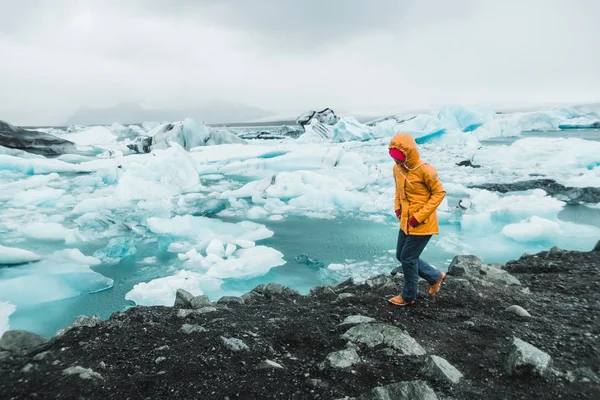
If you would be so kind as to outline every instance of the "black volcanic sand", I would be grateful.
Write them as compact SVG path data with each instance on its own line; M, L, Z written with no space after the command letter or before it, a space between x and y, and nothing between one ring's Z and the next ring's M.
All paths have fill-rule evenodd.
M526 256L503 267L522 282L522 286L486 285L478 279L466 281L450 275L435 299L428 296L425 282L415 306L400 308L387 303L387 299L397 293L387 276L388 285L378 289L363 285L343 284L332 289L320 288L308 296L285 294L265 299L262 304L218 304L217 311L180 317L175 307L138 307L119 313L93 327L77 327L25 354L5 353L0 365L0 399L171 399L334 399L363 394L376 387L396 382L425 380L441 399L600 399L600 298L600 249L590 252L555 251ZM339 337L350 328L337 326L350 315L364 315L405 330L431 355L443 357L465 375L457 385L432 381L420 372L426 356L405 356L361 345L358 352L363 362L344 369L336 369L324 363L328 354L346 348L347 341ZM505 372L504 365L513 335L531 344L552 356L554 372L541 377L528 376L512 377ZM89 368L102 376L88 379L62 373L71 366ZM241 339L249 350L233 351L222 345L220 336ZM532 315L526 319L505 311L506 307L517 304L523 307ZM206 331L187 334L180 330L183 324L201 325ZM258 369L259 364L268 359L280 364L284 369ZM339 293L351 293L354 297L338 299ZM401 277L395 277L394 282L401 285Z

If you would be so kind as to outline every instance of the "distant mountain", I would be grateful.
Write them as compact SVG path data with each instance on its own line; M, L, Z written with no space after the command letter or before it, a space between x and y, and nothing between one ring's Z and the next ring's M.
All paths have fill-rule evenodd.
M124 124L148 121L175 121L182 120L188 116L208 124L246 122L273 115L273 113L259 108L236 103L215 101L192 108L168 109L148 109L134 103L123 103L111 108L81 108L70 118L66 121L64 125L104 125L118 122Z

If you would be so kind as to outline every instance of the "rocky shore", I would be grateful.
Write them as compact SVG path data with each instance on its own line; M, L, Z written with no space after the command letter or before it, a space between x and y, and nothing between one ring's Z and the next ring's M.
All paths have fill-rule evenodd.
M416 305L398 309L385 301L397 292L402 280L401 274L376 276L358 285L349 280L334 286L315 287L307 297L275 283L260 286L240 298L226 297L213 304L204 296L194 297L180 290L174 307L138 307L114 314L106 322L94 317L83 317L49 341L28 332L8 331L0 340L0 398L5 399L311 399L576 399L600 399L600 243L590 252L565 251L556 248L534 255L526 255L505 265L485 265L474 256L457 256L450 267L448 278L436 298L427 297L425 281Z

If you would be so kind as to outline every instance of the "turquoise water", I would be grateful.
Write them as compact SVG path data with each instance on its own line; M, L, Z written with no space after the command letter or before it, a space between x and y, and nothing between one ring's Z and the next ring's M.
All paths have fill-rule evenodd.
M250 280L226 279L220 291L206 293L213 301L224 294L239 295L262 283L278 282L306 293L314 286L333 282L341 277L329 274L326 270L299 263L294 259L301 254L307 254L311 259L320 261L326 266L333 263L351 265L347 273L359 275L387 272L398 265L393 256L397 238L397 227L393 220L382 222L355 220L324 220L303 218L278 221L259 221L275 232L274 236L258 243L273 248L283 253L287 264L273 269L266 275ZM11 329L28 329L48 337L53 336L57 330L69 324L79 315L97 315L105 319L113 312L123 310L135 304L125 299L125 295L137 283L174 274L166 268L177 261L176 255L159 250L156 242L138 246L138 254L123 260L118 265L100 265L92 269L114 280L114 287L104 291L29 307L21 306L10 318ZM518 257L525 252L531 253L547 249L550 243L532 243L524 244L513 242L499 234L489 234L482 232L463 231L459 224L445 223L440 226L440 235L434 237L423 254L423 259L445 270L459 247L479 249L473 252L489 263L502 263ZM568 205L559 215L559 219L600 227L600 210ZM591 248L594 243L561 243L557 240L558 244L568 248L584 250ZM135 262L149 256L159 257L159 262L153 265L146 265ZM443 243L458 241L457 250ZM374 264L378 267L369 270Z
M482 145L509 145L517 140L528 137L566 138L576 138L593 141L600 141L600 129L579 129L575 130L543 131L545 132L537 131L522 132L520 136L502 137L497 137L481 141Z

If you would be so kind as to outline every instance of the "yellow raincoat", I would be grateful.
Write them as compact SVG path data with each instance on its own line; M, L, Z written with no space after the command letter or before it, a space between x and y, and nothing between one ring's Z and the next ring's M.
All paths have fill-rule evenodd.
M409 134L398 134L390 141L389 148L398 148L406 157L406 162L404 166L394 165L394 179L396 184L395 199L395 210L401 209L400 228L406 235L429 235L438 234L439 230L436 210L444 198L446 193L435 169L430 165L421 160L414 138ZM408 222L412 215L420 224L415 228L410 227Z

